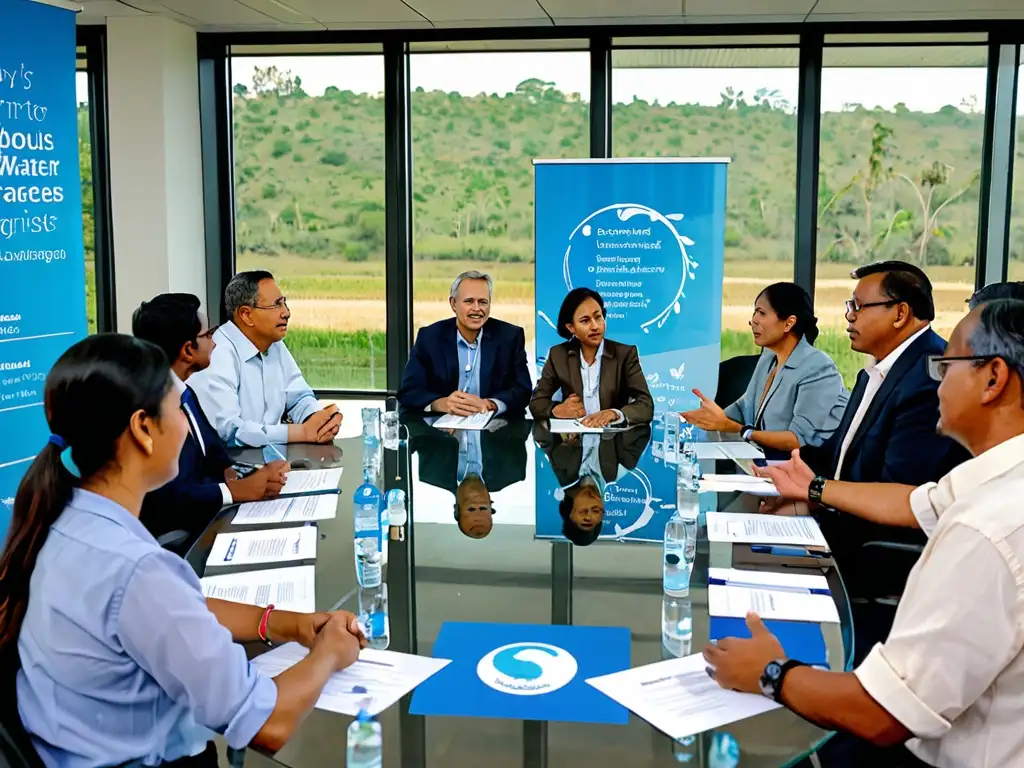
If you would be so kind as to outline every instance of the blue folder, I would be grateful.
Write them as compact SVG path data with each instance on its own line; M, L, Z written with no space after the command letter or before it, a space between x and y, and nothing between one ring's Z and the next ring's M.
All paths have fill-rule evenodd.
M828 655L820 623L773 620L765 620L764 624L779 640L787 656L811 665L828 666ZM726 637L749 638L751 634L743 618L722 617L710 617L709 636L711 640L719 640Z

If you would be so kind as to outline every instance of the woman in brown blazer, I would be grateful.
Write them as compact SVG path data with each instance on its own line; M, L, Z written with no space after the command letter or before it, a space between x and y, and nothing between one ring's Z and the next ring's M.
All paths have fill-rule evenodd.
M530 404L531 411L535 419L563 418L580 420L587 427L621 426L650 423L653 418L653 401L641 367L636 347L619 343L605 338L605 312L603 299L597 292L587 288L576 288L568 293L561 306L558 316L558 333L568 341L551 348ZM554 402L553 398L560 390L562 402Z

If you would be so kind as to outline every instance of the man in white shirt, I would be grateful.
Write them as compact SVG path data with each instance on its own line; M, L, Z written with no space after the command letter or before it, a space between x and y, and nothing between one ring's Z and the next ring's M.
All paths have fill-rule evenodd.
M978 307L957 325L944 356L929 361L932 376L941 381L938 429L960 442L974 457L939 480L912 490L888 485L824 481L821 499L846 506L856 496L872 500L886 522L909 524L910 516L930 535L924 553L910 575L888 639L874 646L853 673L834 673L793 664L756 615L747 616L753 639L728 638L704 650L713 675L724 687L769 694L795 712L825 728L843 731L882 747L907 742L911 756L898 757L891 752L847 752L853 765L910 765L915 758L929 765L970 768L1011 768L1024 765L1024 585L1024 518L1020 513L1020 500L1024 495L1024 301L997 300ZM777 475L786 495L797 495L805 470L791 467Z

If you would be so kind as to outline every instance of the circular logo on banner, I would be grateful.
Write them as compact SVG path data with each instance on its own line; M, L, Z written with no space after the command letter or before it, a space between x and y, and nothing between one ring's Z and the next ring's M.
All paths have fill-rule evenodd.
M573 680L579 668L574 657L562 648L544 643L520 642L499 647L485 655L477 665L477 675L483 683L498 691L515 695L534 695L550 693L563 687Z

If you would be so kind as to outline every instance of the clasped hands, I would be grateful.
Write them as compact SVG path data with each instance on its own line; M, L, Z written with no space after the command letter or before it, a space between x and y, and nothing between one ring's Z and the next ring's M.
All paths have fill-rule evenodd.
M336 658L338 669L346 667L355 661L361 649L367 647L367 640L356 616L348 611L323 611L309 614L275 610L270 613L267 630L268 637L275 643L294 641L312 650L322 647Z
M564 419L580 419L583 426L591 428L602 428L613 424L621 418L614 409L606 409L587 415L585 406L581 398L574 393L569 396L565 401L555 406L552 410L552 417Z
M486 400L472 394L457 390L445 398L441 398L433 404L433 410L444 412L458 416L470 416L477 413L484 413L490 411L497 411L497 405L491 400Z
M310 415L302 425L303 442L318 444L324 444L333 442L339 431L343 417L336 405L332 404Z

